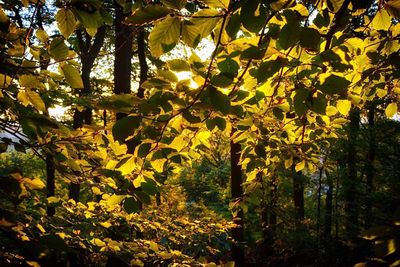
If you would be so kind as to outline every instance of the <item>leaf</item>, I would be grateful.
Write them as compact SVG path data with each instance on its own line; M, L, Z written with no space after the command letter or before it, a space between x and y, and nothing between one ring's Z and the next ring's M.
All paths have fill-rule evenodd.
M68 56L69 49L66 45L63 38L61 37L57 37L53 39L53 40L50 44L48 51L51 57L52 57L57 61L64 59Z
M208 6L212 8L219 8L228 9L229 7L229 0L201 0L201 2L202 2Z
M120 204L122 201L123 200L124 200L126 196L124 195L118 195L114 194L110 196L106 199L106 201L107 205L112 206Z
M17 96L18 100L20 101L22 105L26 106L29 104L30 104L35 107L38 111L46 112L47 110L45 104L41 98L39 94L33 91L27 89L24 91L20 91Z
M117 170L121 172L122 175L126 175L131 173L135 168L135 157L130 156L121 160L116 166Z
M349 81L343 77L340 77L336 75L332 74L323 81L319 88L322 92L328 94L328 95L339 94L346 90L348 86L351 82Z
M373 28L376 30L382 30L387 31L389 28L391 24L391 19L387 11L383 9L380 9L376 14L371 23Z
M397 112L398 108L396 103L391 103L386 107L385 112L385 113L388 118L392 118Z
M40 41L44 43L48 40L49 36L47 35L46 31L42 30L43 29L38 29L36 32L36 36L39 40Z
M236 38L236 36L241 26L241 18L239 14L237 12L229 17L229 20L225 29L227 33L232 39Z
M224 94L216 88L212 86L211 86L206 90L204 99L201 101L204 101L209 104L217 110L219 111L225 115L230 111L231 105L229 96L228 96Z
M321 40L321 36L317 29L310 28L306 27L301 29L300 41L300 45L304 48L315 51L319 51Z
M291 156L290 158L285 160L284 163L286 169L290 168L293 164L293 159Z
M141 122L141 118L140 117L132 116L128 116L118 120L114 125L112 129L112 132L114 139L120 142L124 142L126 138L132 135L133 135L134 131L139 127Z
M57 13L55 17L57 24L58 28L66 40L75 30L76 21L75 17L72 11L71 10L62 8Z
M103 25L104 22L100 12L97 10L87 12L83 9L73 7L72 11L73 11L76 18L82 23L85 28L87 33L91 36L94 37L96 33L98 28Z
M179 10L185 7L187 0L161 0L162 3L166 6L170 8L171 8Z
M170 70L178 72L185 71L191 71L191 69L189 64L187 61L180 59L175 59L167 61L167 64Z
M97 246L102 247L106 246L106 243L101 240L102 239L97 238L93 238L91 241L91 243L92 243Z
M176 17L169 17L157 23L151 32L149 36L149 45L151 53L155 57L159 57L166 52L170 51L176 44L179 41L181 24L180 19Z
M312 98L311 102L310 109L319 114L321 114L325 115L326 112L327 102L325 95L318 93L317 97L316 98Z
M278 47L283 48L281 49L286 50L291 47L295 45L300 39L301 35L301 31L299 25L296 23L290 23L284 25L279 35L277 42Z
M285 65L286 65L286 61L285 59L277 58L279 59L268 61L266 61L262 62L257 70L256 76L259 83L262 83L266 81L276 73Z
M264 25L266 18L267 15L264 7L259 2L259 1L252 0L248 0L243 6L241 9L240 14L241 21L244 27L251 32L256 33L260 32L260 31Z
M149 5L145 7L138 9L130 16L125 19L125 23L127 24L134 25L140 25L152 22L162 18L166 16L172 12L172 10L168 8L158 5Z
M34 189L39 190L44 188L45 186L45 185L41 180L40 178L28 179L30 178L25 178L24 180L24 184L28 185L31 189Z
M295 171L298 172L299 172L305 168L305 161L300 161L302 162L297 163L295 167Z
M129 197L125 199L123 206L125 211L130 214L136 212L137 212L141 209L140 208L138 201L135 198L131 197Z
M72 88L76 89L80 89L84 87L83 83L79 70L75 68L76 67L71 64L70 64L66 63L68 64L63 64L61 65L61 69L67 82Z
M151 166L155 169L154 170L160 173L162 173L164 169L164 164L166 161L166 159L158 159L154 160L151 160L150 162Z
M210 35L213 30L214 30L218 23L222 18L221 14L218 10L210 9L203 9L193 14L189 21L184 23L182 27L182 41L191 47L195 47L201 39L206 37Z
M223 73L230 77L232 77L236 76L240 67L238 63L234 60L230 58L226 58L226 59L217 63L218 69Z
M337 109L342 115L347 116L349 114L351 107L351 101L347 100L338 100L336 105Z

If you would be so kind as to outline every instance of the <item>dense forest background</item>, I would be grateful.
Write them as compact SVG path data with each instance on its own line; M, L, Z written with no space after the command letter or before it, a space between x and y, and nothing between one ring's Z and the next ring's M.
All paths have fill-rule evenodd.
M159 1L99 0L0 0L0 266L359 266L400 266L400 124L398 112L400 89L400 0L275 0L163 0Z

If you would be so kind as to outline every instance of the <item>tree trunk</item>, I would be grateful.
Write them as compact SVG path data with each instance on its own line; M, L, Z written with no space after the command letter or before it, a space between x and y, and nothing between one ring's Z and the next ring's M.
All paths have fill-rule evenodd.
M373 225L372 207L372 203L373 183L375 171L373 166L375 158L376 151L374 126L375 122L375 104L372 102L370 102L368 113L368 150L366 166L366 197L365 204L366 202L365 217L365 228L367 229Z
M127 16L124 12L123 8L115 1L115 21L114 19L115 27L115 49L114 72L114 94L131 94L131 72L132 44L133 40L132 35L132 26L125 25L123 22ZM116 116L117 120L118 120L128 115L124 113L117 113Z
M346 214L345 229L346 234L349 239L353 240L357 237L358 233L358 218L357 195L357 179L356 156L356 151L357 137L359 128L360 116L359 109L354 107L350 111L350 123L348 131L347 158L347 176L344 185L344 195L345 199L344 208Z
M324 239L329 242L331 240L332 224L332 211L333 205L332 207L333 201L333 182L332 177L326 170L327 188L325 207L326 207L325 210Z
M293 176L293 198L295 210L295 222L296 230L297 232L301 231L303 227L302 228L304 217L304 191L303 176L301 172L295 172Z
M274 254L273 247L274 242L276 233L276 227L277 219L276 215L277 199L277 189L276 178L274 174L268 184L270 190L263 190L269 192L269 198L265 196L266 201L264 201L264 205L262 211L261 216L264 244L265 249L266 257L270 256Z
M232 141L230 142L231 172L231 196L233 201L241 201L243 196L242 179L242 172L240 164L241 145ZM241 207L235 217L233 218L233 222L239 226L232 230L232 237L235 242L232 246L232 256L236 266L240 267L245 266L245 254L242 245L244 241L244 223L243 219L244 215L242 210ZM232 135L236 130L237 129L232 129Z

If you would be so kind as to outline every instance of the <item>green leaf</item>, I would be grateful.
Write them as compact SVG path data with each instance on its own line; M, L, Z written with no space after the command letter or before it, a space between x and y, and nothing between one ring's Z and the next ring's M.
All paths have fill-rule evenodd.
M233 79L230 77L229 77L223 73L219 73L219 74L212 76L212 78L210 80L211 84L217 87L224 88L225 88L232 84L233 83Z
M80 89L84 87L83 84L83 83L79 70L75 68L76 67L71 64L70 64L66 63L68 64L63 64L61 65L61 69L67 82L72 88L76 89Z
M388 118L392 118L397 112L397 104L395 103L391 103L386 107L385 112L385 113Z
M237 75L240 65L234 60L230 58L226 58L226 59L217 63L218 68L221 72L230 77L233 77Z
M227 33L232 39L236 38L236 36L241 26L241 18L239 14L237 12L229 17L229 20L225 29Z
M76 21L75 17L72 11L71 10L62 8L57 13L55 17L57 24L58 28L66 40L75 30Z
M216 127L217 127L222 131L226 129L226 120L224 118L220 117L216 117L214 118L213 118L206 120L206 124L207 128L211 131Z
M325 115L326 112L327 102L325 95L319 93L316 98L312 98L311 100L310 107L311 110L319 114L321 114Z
M281 58L278 58L278 59L270 61L266 61L262 62L257 70L256 76L259 83L263 83L271 77L276 73L284 66L286 65L286 60Z
M172 10L168 8L158 5L148 5L148 6L138 9L130 16L125 19L125 23L133 25L140 25L152 22L162 18L166 16L172 12Z
M93 37L96 33L98 28L103 25L104 21L102 16L99 10L95 10L94 12L87 12L81 9L77 8L74 7L72 11L74 12L76 18L82 23L86 30L89 35Z
M300 40L301 32L299 25L296 23L291 23L284 25L279 35L277 42L278 47L283 48L281 49L286 50L291 47L295 45Z
M144 157L148 154L151 148L151 144L149 143L144 143L140 145L138 149L138 156L143 158Z
M346 90L348 86L350 83L348 80L343 77L338 76L333 74L326 78L323 82L319 87L320 90L325 93L331 95L335 94L339 94Z
M200 1L212 8L219 8L228 9L230 0L202 0Z
M57 37L53 39L53 40L50 44L48 51L51 57L52 57L57 61L64 59L68 56L69 49L65 43L63 38L61 37Z
M229 113L231 106L230 100L229 96L226 95L220 91L217 88L210 86L207 91L208 95L208 100L211 106L225 115Z
M301 33L300 41L300 45L304 48L315 51L319 51L321 41L321 37L319 32L315 29L309 28L302 28Z
M166 52L174 47L179 40L180 34L181 23L179 18L175 17L169 17L157 23L151 32L149 36L149 44L150 50L153 56L159 57Z
M298 88L300 89L296 89L294 99L293 97L293 101L294 109L297 115L300 116L304 115L307 112L308 108L306 104L306 99L309 97L310 93L307 89L303 88Z
M125 141L125 139L132 135L136 129L140 126L141 121L141 117L132 116L128 116L118 120L114 125L112 129L112 133L114 137L114 139L120 142L121 143Z
M136 212L137 212L141 209L140 208L138 201L135 198L131 197L125 198L123 206L125 211L130 214Z
M248 0L241 9L240 13L241 21L244 27L251 32L256 33L260 32L260 31L264 25L266 18L267 15L265 9L259 2L260 1L252 0Z
M191 71L191 69L189 64L187 61L180 59L174 59L166 62L170 70L178 72L185 71Z
M161 0L162 3L166 6L170 8L177 9L179 10L186 6L187 0Z

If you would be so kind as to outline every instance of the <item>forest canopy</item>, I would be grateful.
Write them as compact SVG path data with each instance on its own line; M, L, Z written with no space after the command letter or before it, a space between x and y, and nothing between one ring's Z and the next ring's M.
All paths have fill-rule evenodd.
M400 127L398 111L400 90L400 0L159 0L68 0L0 0L0 266L259 266L400 266L400 170Z

